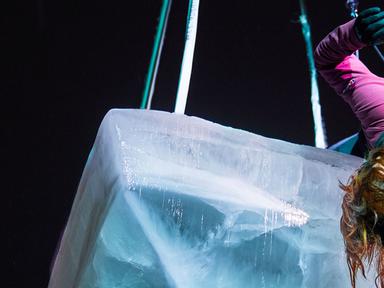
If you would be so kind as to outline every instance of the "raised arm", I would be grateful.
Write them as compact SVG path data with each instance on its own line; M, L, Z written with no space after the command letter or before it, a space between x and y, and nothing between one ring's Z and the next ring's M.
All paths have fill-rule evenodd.
M373 147L384 130L384 79L373 74L368 69L353 53L358 50L370 44L375 44L384 39L384 12L380 12L380 8L372 8L362 12L357 21L353 20L345 24L340 26L333 31L320 42L315 52L315 56L316 66L319 72L329 84L350 106L354 113L360 121L363 131L370 146Z

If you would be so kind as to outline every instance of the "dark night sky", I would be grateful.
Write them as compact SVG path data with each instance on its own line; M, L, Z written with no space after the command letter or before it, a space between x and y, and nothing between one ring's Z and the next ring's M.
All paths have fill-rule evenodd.
M68 216L79 179L103 116L112 108L139 108L161 5L161 0L119 1L60 0L54 1L32 0L25 3L14 1L3 1L0 5L0 37L2 52L0 58L0 86L4 165L5 171L3 194L6 198L4 234L6 256L5 287L47 287L50 261L61 231ZM266 136L303 144L313 145L313 126L310 107L310 84L304 43L299 22L299 0L256 1L252 0L231 1L201 0L194 63L186 114L201 117L221 124L243 129ZM183 49L188 1L174 0L153 103L153 109L172 111L174 104ZM357 131L359 126L349 109L320 78L319 80L322 106L330 144ZM330 0L308 1L309 18L312 24L313 42L317 42L336 26L348 20L343 1ZM375 72L380 74L384 67L372 50L367 49L362 52L363 61ZM361 1L364 8L380 1Z

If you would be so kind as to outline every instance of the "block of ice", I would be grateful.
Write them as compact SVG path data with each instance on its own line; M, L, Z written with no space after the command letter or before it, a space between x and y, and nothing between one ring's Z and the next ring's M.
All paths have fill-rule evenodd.
M243 131L221 126L198 118L161 112L134 110L111 110L103 120L83 174L50 279L50 288L67 287L101 288L122 287L293 287L349 287L349 277L338 226L342 194L338 187L338 180L345 182L354 169L360 165L362 159L332 151L323 150L266 138ZM370 280L358 281L360 287L373 287L373 275Z

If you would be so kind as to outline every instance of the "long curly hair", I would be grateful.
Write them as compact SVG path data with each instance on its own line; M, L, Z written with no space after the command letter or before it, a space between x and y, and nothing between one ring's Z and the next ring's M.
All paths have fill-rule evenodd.
M346 254L352 287L356 288L356 274L360 269L365 279L366 277L366 266L370 267L374 260L376 266L377 276L375 280L376 287L384 288L384 250L383 246L384 236L384 147L371 150L366 160L362 165L350 178L346 185L340 184L340 186L345 192L342 204L342 216L340 220L340 227L344 240Z

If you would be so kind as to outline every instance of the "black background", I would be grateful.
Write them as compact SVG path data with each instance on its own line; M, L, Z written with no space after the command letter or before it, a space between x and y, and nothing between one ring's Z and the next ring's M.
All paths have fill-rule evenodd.
M5 256L4 287L46 287L49 279L49 267L60 233L66 222L81 174L102 118L110 108L139 108L161 5L161 0L122 1L118 0L103 1L67 0L50 1L44 0L1 2L0 44L1 142L3 177L2 193L5 197L3 214L3 233ZM250 0L233 1L201 0L194 63L186 114L200 117L222 124L243 129L266 136L303 144L314 145L314 140L310 101L310 83L304 43L299 22L299 0L260 1ZM173 111L183 50L188 0L173 2L152 109ZM322 108L330 144L356 132L359 126L349 109L320 78L319 80ZM307 1L309 18L312 25L313 43L317 43L336 26L349 20L343 1L329 0ZM371 48L362 52L363 60L371 70L380 75L384 67ZM380 1L360 1L362 8L380 4Z

